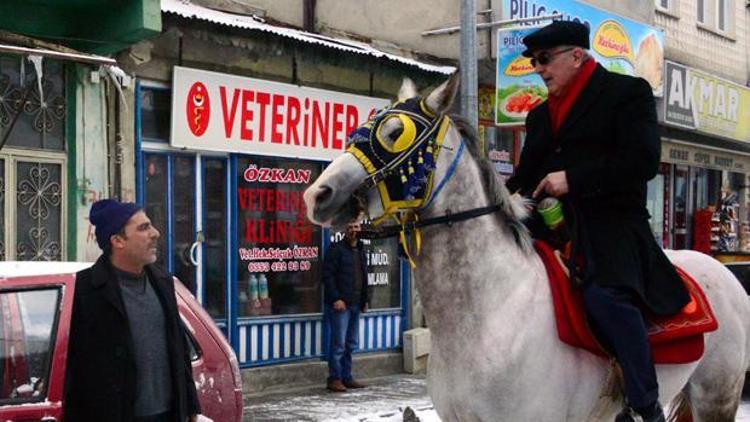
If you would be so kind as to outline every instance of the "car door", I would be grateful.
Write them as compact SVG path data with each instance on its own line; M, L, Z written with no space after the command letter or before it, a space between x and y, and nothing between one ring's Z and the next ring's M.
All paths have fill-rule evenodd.
M64 296L65 287L72 275L65 276L23 277L8 279L0 279L0 420L16 422L62 421L62 397L70 304Z

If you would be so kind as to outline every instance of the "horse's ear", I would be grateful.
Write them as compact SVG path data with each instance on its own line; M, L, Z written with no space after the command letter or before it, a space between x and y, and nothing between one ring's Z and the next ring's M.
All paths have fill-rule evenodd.
M404 101L411 98L416 97L418 94L417 88L414 82L410 78L406 77L403 80L402 85L399 90L398 95L398 101Z
M429 110L435 114L441 114L447 111L451 106L456 95L459 83L459 72L455 72L449 79L430 93L425 100L425 104Z

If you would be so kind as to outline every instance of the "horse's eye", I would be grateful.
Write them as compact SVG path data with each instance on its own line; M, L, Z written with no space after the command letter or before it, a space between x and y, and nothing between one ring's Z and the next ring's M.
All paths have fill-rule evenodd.
M383 139L382 140L391 144L396 140L403 131L403 125L400 120L396 115L392 115L385 119L381 124L378 129L379 138Z
M414 122L408 117L402 114L388 116L384 121L383 120L377 130L377 138L383 148L391 152L397 153L402 151L409 147L413 142L416 136L416 128Z

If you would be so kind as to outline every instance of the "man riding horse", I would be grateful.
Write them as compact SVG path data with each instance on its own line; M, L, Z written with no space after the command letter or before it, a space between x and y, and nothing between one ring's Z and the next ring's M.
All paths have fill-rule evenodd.
M679 276L652 236L646 204L647 182L657 174L660 158L660 139L652 90L644 79L610 73L589 56L589 29L579 22L557 21L524 37L527 49L522 55L529 57L536 73L542 77L549 91L549 99L531 111L526 120L527 136L516 173L507 183L508 189L535 197L552 196L562 199L566 221L574 226L575 249L583 258L583 301L590 325L600 341L616 358L623 371L628 407L617 416L616 422L634 420L634 411L646 421L664 421L664 415L658 400L658 385L643 314L674 315L690 301L689 296ZM538 219L529 223L533 233L544 235Z

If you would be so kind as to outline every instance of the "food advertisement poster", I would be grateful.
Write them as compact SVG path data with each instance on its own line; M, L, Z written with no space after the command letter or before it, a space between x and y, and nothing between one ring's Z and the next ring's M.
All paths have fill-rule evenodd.
M502 19L516 19L557 14L563 14L562 19L581 22L590 28L590 52L597 62L610 71L644 78L651 84L655 96L663 96L664 35L661 30L598 9L576 1L564 0L503 0ZM523 37L544 25L535 24L497 30L498 39L495 124L502 126L523 124L528 111L546 99L547 91L542 79L535 73L529 59L520 55L524 50Z

